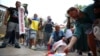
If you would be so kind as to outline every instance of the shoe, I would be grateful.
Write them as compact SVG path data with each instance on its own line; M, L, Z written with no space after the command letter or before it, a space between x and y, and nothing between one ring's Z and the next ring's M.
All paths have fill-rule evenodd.
M31 49L35 50L36 48L33 44L31 48Z
M35 46L38 48L41 48L41 46L39 45Z
M82 55L82 52L80 50L79 55Z
M6 46L6 44L2 44L0 47L1 48L5 48Z
M90 53L88 53L88 56L92 56L92 54Z
M5 45L1 45L0 48L5 48L7 46Z
M15 45L15 48L22 48L18 45Z

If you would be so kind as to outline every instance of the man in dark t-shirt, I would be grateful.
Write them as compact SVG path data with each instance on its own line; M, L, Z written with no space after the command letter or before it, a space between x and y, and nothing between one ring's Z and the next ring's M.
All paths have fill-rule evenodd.
M5 16L4 23L6 26L7 24L7 29L6 33L5 38L1 46L0 47L1 48L5 48L8 43L13 31L15 31L15 48L20 48L18 41L19 37L19 29L18 16L18 8L21 6L21 2L17 1L16 2L15 6L16 4L16 8L11 8L13 7L8 8ZM9 15L10 17L8 21L8 19Z
M44 24L44 41L45 45L47 45L47 41L48 42L52 32L53 32L53 28L54 24L50 16L49 17L48 15L47 20Z

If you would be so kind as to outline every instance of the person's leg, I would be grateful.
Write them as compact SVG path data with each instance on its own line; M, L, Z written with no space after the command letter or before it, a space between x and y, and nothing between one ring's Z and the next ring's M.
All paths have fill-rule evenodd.
M2 46L0 46L0 48L5 48L8 43L10 39L10 37L12 33L13 29L14 31L15 25L13 22L9 22L7 26L6 34L4 40L2 44Z
M30 43L31 41L30 45L31 49L37 49L35 48L36 46L36 31L33 30L31 31L30 40L31 38Z
M20 48L19 43L19 24L16 23L15 32L15 48Z
M44 33L44 37L43 42L45 47L47 43L46 41L47 37L47 33L45 31Z
M38 37L37 35L38 41L37 41L40 47L41 46L43 45L43 32L42 31L38 31Z
M35 44L33 44L36 48L36 44L37 40L38 39L34 38L34 42L33 43Z
M11 34L11 32L7 32L7 33L4 38L2 45L1 44L0 48L5 48L7 45L10 39L10 37L9 37Z
M33 44L34 45L33 41L34 43L34 40L32 39L30 39L30 46L31 48Z
M36 43L33 42L35 42L34 39L30 39L30 48L32 49L36 49Z
M89 47L93 54L93 56L97 56L96 50L96 46L95 37L93 34L93 33L89 34L88 35L88 43Z
M15 35L15 48L21 48L19 45L19 32L16 32Z
M24 44L24 40L25 42L24 38L24 34L22 34L21 33L20 38L19 40L21 44Z
M14 44L15 36L15 31L13 31L11 36L10 37L9 43L12 44Z

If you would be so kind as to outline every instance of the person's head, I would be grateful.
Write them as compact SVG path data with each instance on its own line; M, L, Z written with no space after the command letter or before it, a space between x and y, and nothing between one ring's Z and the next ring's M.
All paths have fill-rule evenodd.
M51 21L52 20L50 16L47 16L47 21Z
M16 5L15 3L16 7L17 8L21 7L21 2L20 1L16 1Z
M100 0L92 0L95 2L100 2Z
M34 18L37 18L39 16L36 14L34 14Z
M42 20L44 19L40 18L40 22L44 21Z
M28 19L29 25L32 23L31 19L29 17Z
M70 7L67 11L67 14L71 17L75 19L77 19L79 15L79 9L74 7Z
M96 18L100 18L100 0L95 0L94 3L94 11Z
M58 31L60 30L60 26L58 25L55 26L55 31L59 32Z

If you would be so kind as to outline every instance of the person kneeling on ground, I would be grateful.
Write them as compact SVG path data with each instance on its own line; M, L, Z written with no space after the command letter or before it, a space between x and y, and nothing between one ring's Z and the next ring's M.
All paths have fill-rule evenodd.
M51 50L53 44L58 41L62 39L63 41L65 38L64 32L60 30L60 26L58 25L55 26L55 31L52 33L50 38L48 42L48 52ZM49 53L47 53L47 54L48 54Z

